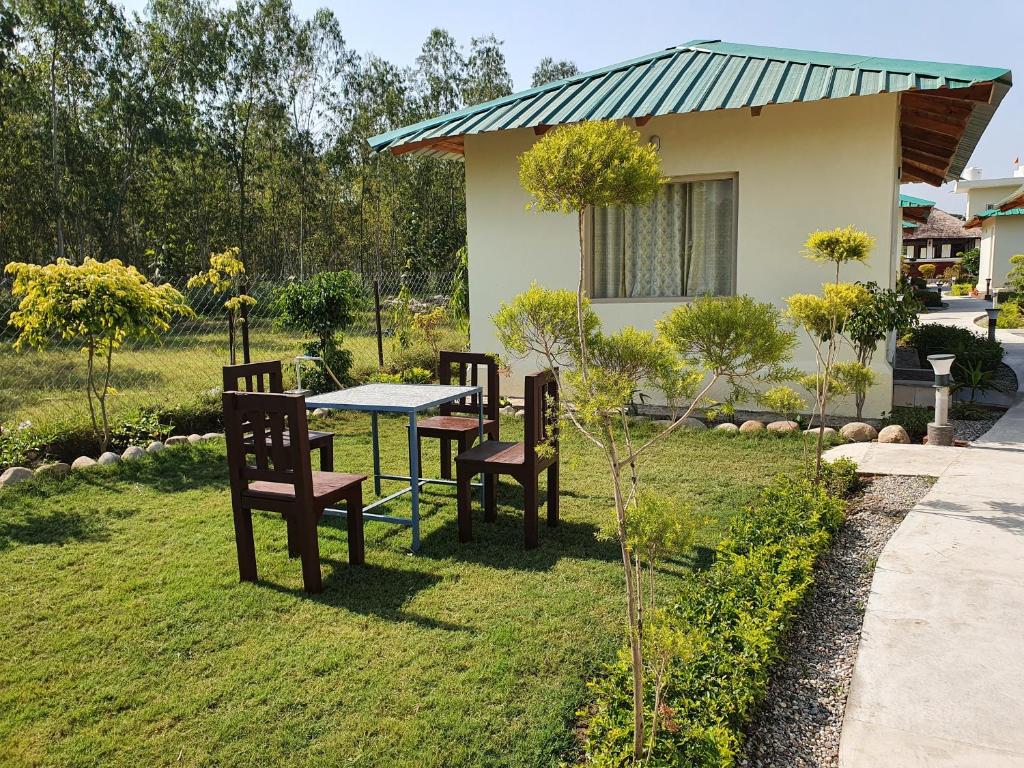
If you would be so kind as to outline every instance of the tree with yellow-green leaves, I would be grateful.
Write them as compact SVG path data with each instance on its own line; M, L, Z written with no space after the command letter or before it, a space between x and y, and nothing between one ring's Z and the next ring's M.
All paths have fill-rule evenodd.
M229 349L229 361L233 366L236 362L236 328L241 327L243 358L243 362L250 363L248 323L248 308L256 304L256 299L245 292L245 267L239 256L239 250L236 246L218 254L211 254L208 269L193 276L188 280L187 287L193 289L208 286L214 293L227 296L223 305L228 315Z
M800 381L815 399L816 423L818 427L815 474L816 482L820 477L825 423L829 404L834 396L851 392L854 382L862 383L867 375L861 371L855 372L850 366L867 367L859 363L849 363L840 368L840 353L844 340L843 334L847 323L858 307L871 299L868 291L863 285L839 282L841 266L851 262L866 262L875 244L872 236L851 227L813 232L806 241L804 255L811 260L835 264L835 282L822 284L822 294L795 294L787 299L787 315L796 326L803 329L815 350L815 371L804 375Z
M94 432L101 452L106 451L110 438L107 400L115 391L111 384L113 354L125 341L155 336L168 330L174 317L194 315L183 296L170 285L154 285L133 267L124 266L119 260L100 262L87 257L81 265L73 265L65 258L44 266L16 262L7 265L6 272L13 276L12 295L21 298L18 307L10 316L10 323L20 331L14 347L43 348L57 338L81 344L87 359L86 393Z

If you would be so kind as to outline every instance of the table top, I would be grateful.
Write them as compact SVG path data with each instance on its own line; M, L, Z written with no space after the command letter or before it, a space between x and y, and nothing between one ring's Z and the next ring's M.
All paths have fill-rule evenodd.
M343 410L408 413L429 409L465 397L482 392L482 386L462 386L379 383L372 383L307 397L306 402L307 409L321 408Z

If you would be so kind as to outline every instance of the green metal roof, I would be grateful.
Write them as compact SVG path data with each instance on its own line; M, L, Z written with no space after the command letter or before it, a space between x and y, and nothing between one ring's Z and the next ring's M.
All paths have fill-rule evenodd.
M901 193L899 197L901 207L934 207L936 203L932 201L907 195Z
M1008 69L903 60L735 44L713 40L696 40L679 46L547 84L384 133L368 139L373 150L412 151L457 158L462 154L456 137L487 132L595 120L613 120L801 102L913 90L958 89L989 82L997 84L990 103L977 105L948 171L951 178L961 172L999 101L1011 84L1011 73Z
M912 229L917 228L918 224L914 222L904 220L902 223L902 229Z
M1005 209L1008 207L1012 207L1016 208L1018 204L1024 202L1024 184L1021 187L1003 199L996 203L993 207L997 209Z
M979 213L976 218L983 219L999 216L1007 216L1024 215L1024 207L1018 207L1004 210L1000 210L996 208L990 209Z

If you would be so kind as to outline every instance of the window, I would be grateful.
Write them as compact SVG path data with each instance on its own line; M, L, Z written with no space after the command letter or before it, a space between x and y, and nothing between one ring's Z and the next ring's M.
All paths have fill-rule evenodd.
M725 295L734 293L736 254L736 179L730 177L686 182L669 182L662 185L654 200L649 205L592 209L590 242L591 296L596 299L693 297L704 295Z

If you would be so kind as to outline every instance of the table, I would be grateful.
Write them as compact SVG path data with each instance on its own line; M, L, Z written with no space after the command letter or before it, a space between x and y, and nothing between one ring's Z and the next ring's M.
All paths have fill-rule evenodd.
M476 394L479 407L479 439L483 441L483 405L482 386L463 386L375 383L306 397L306 409L320 408L371 413L371 432L373 447L374 490L376 496L381 497L381 480L408 481L408 487L378 499L364 508L364 519L412 527L412 552L418 552L420 544L419 494L422 487L428 483L452 484L456 481L420 477L417 419L419 413ZM380 467L378 417L379 413L400 413L408 416L409 475L382 474ZM375 513L370 511L406 493L411 493L412 516L407 518ZM344 516L345 509L326 509L324 514Z

